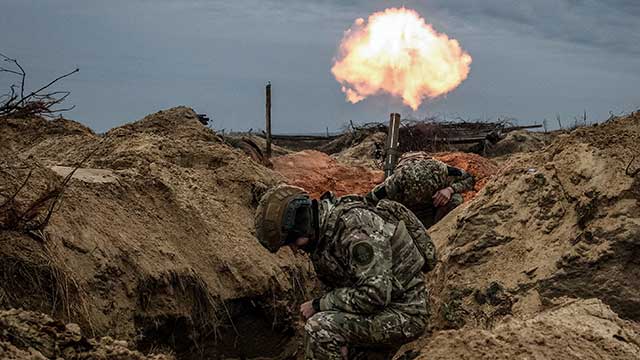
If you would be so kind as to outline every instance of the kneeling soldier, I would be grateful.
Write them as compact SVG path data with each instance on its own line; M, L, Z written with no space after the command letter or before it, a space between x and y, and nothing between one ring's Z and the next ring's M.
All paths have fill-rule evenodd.
M299 249L309 253L319 279L332 290L321 297L305 302L300 309L305 320L305 359L344 359L367 358L390 358L401 345L419 337L425 330L428 318L428 300L422 271L431 269L435 264L435 248L419 220L401 204L384 199L377 207L369 205L362 196L335 197L327 192L319 202L311 199L303 189L286 185L281 185L267 192L262 198L256 214L256 234L262 245L273 253L283 246L290 246L294 251Z

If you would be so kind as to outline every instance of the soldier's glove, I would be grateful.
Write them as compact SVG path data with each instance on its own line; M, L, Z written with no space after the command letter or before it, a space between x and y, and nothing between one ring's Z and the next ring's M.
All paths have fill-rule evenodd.
M312 306L314 310L316 313L321 311L320 308L320 299L318 298L312 300Z

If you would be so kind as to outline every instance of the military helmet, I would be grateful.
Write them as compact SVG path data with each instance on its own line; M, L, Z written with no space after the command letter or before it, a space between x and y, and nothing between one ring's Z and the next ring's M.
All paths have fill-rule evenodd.
M313 225L312 202L307 192L301 188L289 185L280 185L268 191L263 195L257 208L255 221L256 227L256 235L260 243L271 252L275 253L279 248L292 242L299 236L311 236L313 231Z

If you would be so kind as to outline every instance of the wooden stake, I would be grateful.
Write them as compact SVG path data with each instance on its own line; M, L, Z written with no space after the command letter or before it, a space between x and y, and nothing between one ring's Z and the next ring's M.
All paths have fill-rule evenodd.
M266 86L266 155L267 159L271 158L272 153L272 149L271 124L271 85L269 81Z

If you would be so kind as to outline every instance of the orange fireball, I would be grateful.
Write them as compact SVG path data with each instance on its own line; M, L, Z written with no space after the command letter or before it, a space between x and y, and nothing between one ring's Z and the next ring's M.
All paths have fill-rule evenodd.
M352 27L346 31L341 43L339 52L331 70L334 76L340 83L348 101L356 103L371 95L386 93L402 98L403 102L414 110L418 108L425 98L434 98L452 91L468 77L472 60L471 56L461 48L458 41L436 31L414 10L403 8L392 8L370 15L367 22L361 18L357 19Z

